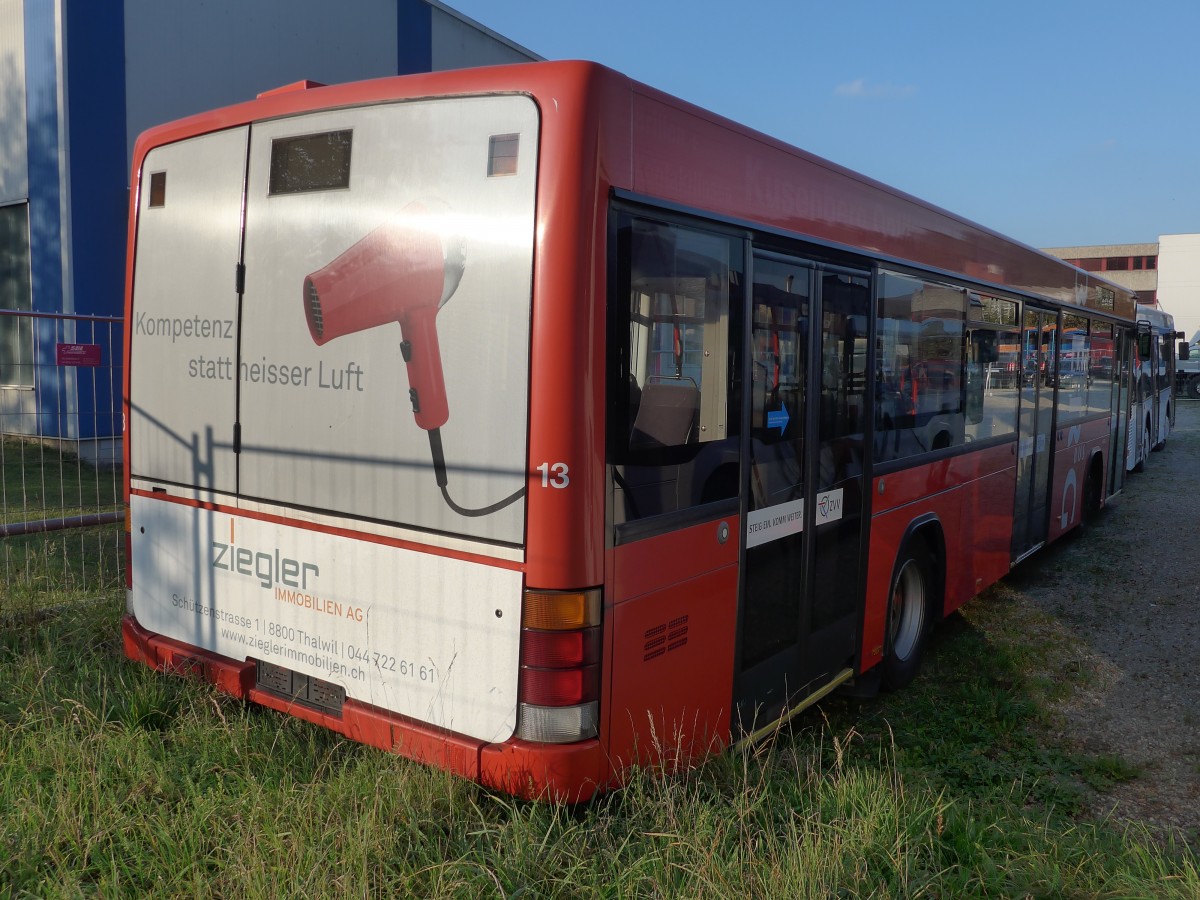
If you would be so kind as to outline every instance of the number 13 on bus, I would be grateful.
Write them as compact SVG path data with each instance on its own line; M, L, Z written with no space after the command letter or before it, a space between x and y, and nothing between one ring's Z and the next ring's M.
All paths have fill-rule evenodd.
M838 687L898 689L914 677L931 627L1022 559L1092 516L1124 485L1136 422L1137 321L1131 293L942 210L595 65L570 61L424 75L329 87L301 84L146 132L136 147L127 270L125 444L130 565L123 633L126 654L158 669L199 675L227 692L512 793L580 799L622 783L633 765L685 766L767 731Z

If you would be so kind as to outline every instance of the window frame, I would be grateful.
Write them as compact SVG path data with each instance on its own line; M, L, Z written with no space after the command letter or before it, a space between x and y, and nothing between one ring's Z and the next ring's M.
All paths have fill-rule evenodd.
M737 510L740 503L741 401L743 355L739 351L742 342L745 278L749 240L746 231L662 209L614 199L609 208L607 268L607 323L608 345L605 380L608 399L605 442L606 468L610 473L611 518L614 542L618 544ZM729 251L725 260L725 308L717 321L706 311L703 318L706 335L700 348L700 409L698 426L709 430L682 444L662 446L631 446L630 437L636 418L632 410L630 378L634 365L630 326L634 316L630 303L633 274L632 243L636 223L649 223L725 243ZM657 468L660 482L681 485L675 505L638 509L635 480L653 477ZM696 479L711 460L717 460L708 474L717 496L708 497ZM711 459L697 462L703 453ZM711 399L703 395L715 388Z
M16 350L14 361L0 360L0 389L31 390L36 387L36 337L32 318L21 313L32 313L32 253L28 201L21 201L16 203L0 204L0 215L6 215L11 210L18 210L23 220L11 233L23 236L23 244L12 257L15 277L3 279L6 288L0 292L0 308L7 312L0 319L0 346ZM4 236L9 229L0 229L0 236ZM0 245L0 249L7 255L8 248ZM11 290L15 295L11 300L7 295ZM9 378L15 370L18 378Z

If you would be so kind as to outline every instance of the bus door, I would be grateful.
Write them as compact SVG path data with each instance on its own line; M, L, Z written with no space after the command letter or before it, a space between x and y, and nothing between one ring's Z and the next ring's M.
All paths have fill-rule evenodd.
M518 546L524 538L524 502L516 502L526 482L529 339L537 112L525 97L352 107L254 124L247 177L244 300L241 324L239 491L243 497ZM519 171L498 178L472 162L497 151L497 135L508 138L505 152L523 154ZM480 238L499 222L513 229L510 242Z
M1021 380L1017 477L1013 530L1012 556L1015 563L1045 543L1047 535L1048 518L1047 494L1052 444L1057 324L1057 313L1026 307L1022 340L1023 367Z
M1113 334L1112 390L1110 412L1110 439L1109 470L1107 484L1107 495L1111 497L1123 488L1127 475L1126 462L1128 431L1130 417L1130 355L1132 350L1129 329L1114 326Z
M1138 398L1137 394L1138 368L1136 340L1136 330L1127 327L1116 329L1121 338L1122 356L1118 377L1118 402L1120 410L1118 425L1122 433L1121 445L1122 452L1118 463L1123 473L1123 483L1128 480L1129 462L1134 452L1131 448L1131 442L1136 439L1133 432L1137 416Z
M809 262L758 252L753 260L749 418L744 484L748 484L740 599L739 664L735 696L738 722L745 733L753 732L754 723L774 721L785 707L807 697L853 664L857 628L863 509L862 436L864 417L869 279L865 273L819 267Z
M234 452L236 327L240 299L237 284L248 129L243 126L155 148L144 159L138 198L139 210L133 292L130 391L137 401L130 409L131 477L153 482L155 488L172 484L186 495L235 492L237 459ZM197 242L195 235L202 232L207 238Z

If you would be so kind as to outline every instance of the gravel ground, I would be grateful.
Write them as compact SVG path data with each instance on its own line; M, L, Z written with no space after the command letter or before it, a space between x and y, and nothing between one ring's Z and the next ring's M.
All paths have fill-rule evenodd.
M1200 567L1192 556L1200 529L1200 401L1180 400L1176 425L1163 451L1152 454L1144 473L1131 475L1123 491L1081 535L1063 541L1023 565L1007 578L1020 604L1027 604L1033 621L1059 635L1066 652L1055 663L1077 683L1060 706L1059 740L1088 754L1117 758L1130 765L1135 775L1094 796L1092 813L1117 820L1141 822L1160 834L1175 833L1194 845L1200 845L1200 640Z

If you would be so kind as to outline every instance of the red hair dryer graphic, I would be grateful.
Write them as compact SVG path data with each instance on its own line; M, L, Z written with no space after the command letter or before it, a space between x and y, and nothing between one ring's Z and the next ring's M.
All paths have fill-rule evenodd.
M458 287L466 263L461 243L443 237L434 229L424 227L419 217L427 210L414 203L398 223L385 225L375 229L322 268L305 277L303 288L304 310L314 342L320 346L335 338L397 321L401 327L401 349L406 365L416 425L430 432L444 424L449 415L436 326L436 314Z
M524 487L500 502L479 509L462 508L449 496L447 472L440 429L450 418L436 326L437 313L457 289L465 268L465 256L460 239L448 237L437 226L437 217L418 203L407 206L398 220L375 229L323 267L303 279L303 303L310 334L318 346L338 337L397 322L401 328L401 353L406 364L412 407L417 426L428 432L436 480L447 504L462 516L484 516L506 507L524 495Z

